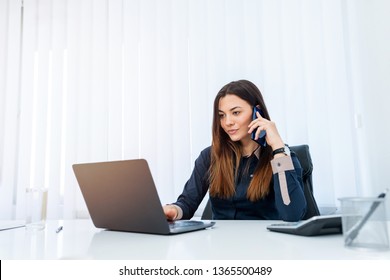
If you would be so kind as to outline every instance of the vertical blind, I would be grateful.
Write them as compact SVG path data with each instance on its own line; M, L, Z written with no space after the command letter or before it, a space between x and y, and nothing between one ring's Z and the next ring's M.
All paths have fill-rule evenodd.
M75 163L140 158L146 158L149 162L162 203L172 202L180 193L191 172L194 161L202 149L211 144L212 103L217 92L225 84L233 80L248 79L257 84L263 93L271 115L286 143L293 145L309 143L315 163L315 194L320 204L333 204L337 195L356 193L359 187L359 166L353 153L355 132L354 119L354 97L351 89L350 60L348 48L352 23L350 12L353 5L350 1L322 1L184 0L0 0L0 219L22 218L24 211L24 192L27 187L45 187L49 189L48 218L74 218L87 216L87 211L71 167Z

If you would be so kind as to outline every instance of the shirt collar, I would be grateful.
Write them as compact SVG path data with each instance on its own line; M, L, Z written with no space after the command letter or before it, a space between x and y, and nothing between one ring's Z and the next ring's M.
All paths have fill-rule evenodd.
M254 154L257 158L258 160L260 157L260 144L254 152Z
M248 158L253 156L254 154L257 158L258 160L260 157L260 144L250 155L246 156Z

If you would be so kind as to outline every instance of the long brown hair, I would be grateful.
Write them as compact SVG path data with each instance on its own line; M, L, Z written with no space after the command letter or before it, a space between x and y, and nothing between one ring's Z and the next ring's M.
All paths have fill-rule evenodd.
M235 95L246 101L252 106L259 106L263 112L265 119L271 120L264 102L263 97L259 89L252 82L245 80L238 81L234 81L224 86L218 93L214 101L214 106L212 132L211 164L209 171L210 186L209 191L211 196L215 196L223 198L228 198L233 196L235 192L235 180L238 174L238 169L242 155L242 150L241 143L232 141L221 126L219 114L219 100L229 94ZM272 177L272 171L270 163L272 156L272 150L270 146L261 147L259 161L256 167L250 184L247 191L247 198L251 201L255 201L261 199L269 193L269 188Z

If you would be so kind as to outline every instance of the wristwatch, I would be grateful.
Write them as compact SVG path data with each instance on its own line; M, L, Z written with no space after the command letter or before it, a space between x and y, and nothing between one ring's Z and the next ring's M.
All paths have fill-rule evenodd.
M272 152L273 156L277 155L275 154L283 153L288 156L290 156L290 150L288 146L286 144L284 147L280 148L277 149Z

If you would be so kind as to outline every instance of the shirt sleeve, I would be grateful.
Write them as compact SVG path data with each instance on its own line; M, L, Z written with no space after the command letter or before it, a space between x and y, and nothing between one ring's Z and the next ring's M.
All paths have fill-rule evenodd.
M274 179L273 177L274 186L273 184L275 195L275 204L281 218L286 221L298 221L303 217L306 211L306 201L303 190L302 169L298 159L294 153L291 153L291 156L287 156L273 159L271 163Z
M200 156L196 159L194 168L192 173L189 179L185 184L184 189L182 193L174 204L178 206L182 211L182 216L177 218L187 219L191 219L202 201L208 190L209 186L208 171L210 164L210 146L201 152Z

